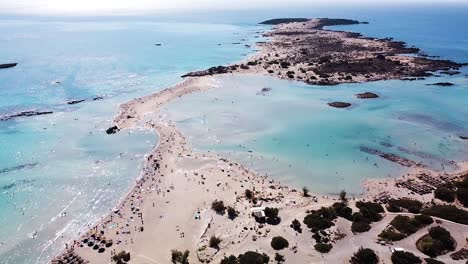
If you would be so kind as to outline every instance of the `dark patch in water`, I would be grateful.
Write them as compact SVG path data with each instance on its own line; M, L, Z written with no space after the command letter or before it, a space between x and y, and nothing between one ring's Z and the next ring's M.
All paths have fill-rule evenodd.
M405 114L400 116L399 115L398 119L401 120L409 121L431 126L442 131L449 132L457 131L461 131L463 129L459 125L452 123L440 120L438 120L430 116L421 114Z
M39 164L37 162L35 163L25 164L8 168L0 169L0 174L6 173L19 170L32 168Z
M402 166L409 167L424 166L421 164L416 162L397 155L392 153L387 153L379 150L364 146L359 146L359 149L363 152L373 155L376 155L389 161L394 162Z

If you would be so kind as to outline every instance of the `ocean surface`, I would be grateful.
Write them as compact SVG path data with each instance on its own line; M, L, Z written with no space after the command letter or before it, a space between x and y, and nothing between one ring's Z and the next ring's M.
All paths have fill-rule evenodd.
M0 263L45 263L64 246L65 242L112 208L138 178L145 156L157 142L157 135L146 131L132 130L110 136L105 133L122 102L157 91L181 81L180 76L186 72L238 61L255 51L254 43L262 38L258 32L269 28L255 24L264 19L287 16L323 17L328 16L352 18L369 21L368 25L337 27L332 29L357 31L375 37L393 37L419 47L426 53L461 62L468 62L468 28L459 26L468 24L468 7L453 6L441 8L362 9L358 8L260 10L256 12L170 15L120 18L110 17L77 18L1 16L0 21L0 63L19 62L16 68L0 70L0 116L30 110L55 112L51 115L11 119L0 123ZM360 192L359 183L363 178L396 176L405 172L405 168L361 152L358 146L368 146L417 160L435 169L453 170L447 162L451 160L466 160L468 156L468 143L457 136L468 133L468 80L465 76L468 72L465 67L462 74L412 82L390 81L321 87L257 76L226 76L214 78L220 88L175 101L164 109L167 116L174 119L196 149L218 152L242 162L263 173L298 186L307 185L312 190L323 193L334 193L342 189L356 194ZM325 106L329 100L342 100L354 103L350 109L336 109ZM375 100L360 100L354 97L355 92L374 91L382 97ZM426 83L449 81L457 84L452 87L425 86ZM271 87L272 91L264 95L255 95L264 87ZM84 99L82 103L69 105L67 101Z

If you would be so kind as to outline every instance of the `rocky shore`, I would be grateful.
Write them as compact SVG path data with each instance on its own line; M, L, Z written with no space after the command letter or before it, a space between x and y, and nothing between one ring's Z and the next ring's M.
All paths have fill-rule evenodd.
M321 18L317 19L282 19L265 20L262 24L275 25L272 30L264 34L270 41L257 43L261 50L243 63L225 66L218 66L205 70L188 73L182 77L197 77L210 75L232 73L254 73L268 75L284 79L301 81L306 83L318 85L335 85L341 83L359 82L394 79L420 78L433 75L432 72L442 70L446 72L453 72L464 65L446 60L439 60L423 56L405 56L409 54L417 54L420 50L415 47L407 47L406 43L389 38L379 39L365 37L358 33L335 31L323 29L327 26L366 23L354 20Z

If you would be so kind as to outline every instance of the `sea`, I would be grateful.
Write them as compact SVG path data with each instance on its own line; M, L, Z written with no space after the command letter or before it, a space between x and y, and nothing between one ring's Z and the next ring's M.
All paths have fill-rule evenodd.
M264 40L261 33L271 28L257 23L263 20L280 17L336 17L356 19L370 23L366 24L333 27L329 29L355 31L371 37L390 37L420 48L424 53L459 62L468 62L468 26L468 5L430 6L393 7L310 7L217 12L170 13L136 16L66 17L0 15L0 63L18 62L14 68L0 70L0 117L26 111L52 111L53 114L30 117L20 117L0 122L0 263L46 263L71 240L114 207L139 177L145 156L157 144L158 138L155 133L139 129L127 130L111 135L105 134L121 103L171 86L183 80L180 76L187 72L241 61L256 51L255 43ZM219 76L212 78L218 87L203 93L190 95L166 105L163 110L166 117L175 121L195 150L215 152L242 163L260 173L299 188L305 185L315 193L332 194L344 190L353 195L362 194L361 181L367 178L395 177L408 172L407 168L361 151L363 146L395 154L420 162L433 169L448 172L456 169L452 161L468 160L468 142L458 136L468 136L468 70L465 66L458 75L435 77L414 81L394 80L332 86L314 86L262 76ZM335 109L325 105L331 100L351 102L353 106L346 109ZM373 92L379 94L379 99L363 100L354 97L358 92ZM436 82L452 82L455 86L447 87L425 85ZM270 92L262 94L257 93L264 87L272 88Z

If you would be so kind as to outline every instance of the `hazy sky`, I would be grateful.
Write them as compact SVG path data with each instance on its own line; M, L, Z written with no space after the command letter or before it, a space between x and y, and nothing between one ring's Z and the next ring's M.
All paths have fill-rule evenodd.
M0 0L0 13L7 13L60 14L87 13L93 13L97 14L102 13L116 12L121 13L140 13L176 9L233 9L263 7L276 7L284 5L290 7L293 5L312 5L355 4L355 2L370 4L380 4L384 3L391 4L408 4L409 2L416 3L427 4L431 2L448 3L446 2L458 3L468 3L468 0Z

